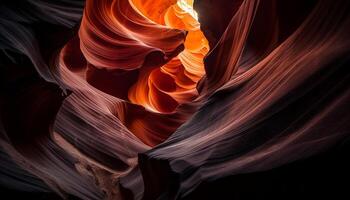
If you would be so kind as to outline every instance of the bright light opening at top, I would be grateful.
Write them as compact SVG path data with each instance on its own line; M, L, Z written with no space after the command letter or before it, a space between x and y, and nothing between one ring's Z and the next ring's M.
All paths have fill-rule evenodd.
M197 12L193 9L193 0L178 0L177 3L178 6L183 10L188 13L195 19L198 21L198 16Z

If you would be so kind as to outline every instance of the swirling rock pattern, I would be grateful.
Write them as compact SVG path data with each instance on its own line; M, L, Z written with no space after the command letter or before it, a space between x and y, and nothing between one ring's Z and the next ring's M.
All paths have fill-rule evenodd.
M51 1L25 1L19 6L10 1L0 6L0 63L1 67L0 136L1 157L0 166L1 183L18 190L44 192L53 191L62 198L99 199L214 199L208 193L207 185L223 179L249 173L257 173L316 156L337 146L348 138L350 127L350 76L348 68L350 61L350 2L346 0L333 1L329 0L296 1L258 0L153 0L99 0L75 1L61 0L52 2ZM215 198L224 199L235 198L214 193Z

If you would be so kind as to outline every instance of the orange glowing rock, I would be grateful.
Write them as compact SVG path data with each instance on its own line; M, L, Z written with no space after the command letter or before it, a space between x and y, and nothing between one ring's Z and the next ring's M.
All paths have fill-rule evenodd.
M193 1L189 0L169 1L152 1L152 4L137 0L133 0L135 7L146 17L160 24L172 29L177 29L184 30L188 32L184 43L185 49L176 57L161 67L141 74L137 83L130 89L128 94L129 100L133 103L141 105L150 110L155 112L166 113L170 113L174 111L178 105L191 101L197 96L196 85L197 83L205 73L203 59L209 50L208 42L200 29L200 25L197 19L197 14L193 9Z

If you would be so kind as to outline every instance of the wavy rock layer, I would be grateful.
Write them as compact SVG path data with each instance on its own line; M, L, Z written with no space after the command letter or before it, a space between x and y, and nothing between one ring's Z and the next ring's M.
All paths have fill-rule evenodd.
M46 1L24 1L20 7L10 2L0 7L0 61L1 66L0 137L1 152L0 172L6 174L10 187L27 191L45 192L52 190L64 198L95 199L191 199L193 193L198 194L203 183L210 183L232 176L268 170L317 155L339 144L349 137L350 74L348 69L350 48L350 2L346 0L333 1L329 0L312 1L240 0L235 1L217 0L181 1L163 0L150 1L132 0L97 0L77 1L60 0L53 3Z

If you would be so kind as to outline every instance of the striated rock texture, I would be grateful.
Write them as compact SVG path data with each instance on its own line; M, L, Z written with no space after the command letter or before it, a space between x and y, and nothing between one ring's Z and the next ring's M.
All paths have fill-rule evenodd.
M78 1L62 0L52 1L42 0L25 2L5 1L0 5L0 78L1 82L0 105L0 184L9 188L27 192L54 193L65 199L219 199L231 199L264 198L262 191L271 191L271 194L285 195L282 191L299 192L293 185L303 181L312 186L310 190L321 187L317 177L338 170L337 165L349 166L335 159L347 157L337 147L345 145L350 133L350 36L350 2L346 0L283 0L151 0L96 0ZM284 187L272 181L284 181L275 177L280 177L293 183ZM325 187L319 193L332 189ZM309 183L306 177L315 181Z

